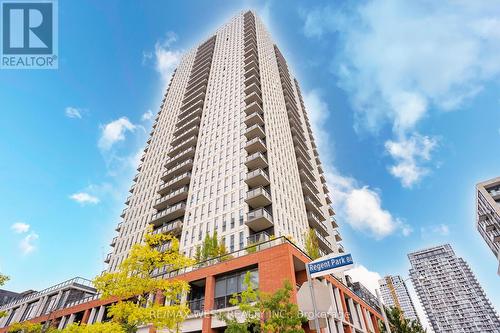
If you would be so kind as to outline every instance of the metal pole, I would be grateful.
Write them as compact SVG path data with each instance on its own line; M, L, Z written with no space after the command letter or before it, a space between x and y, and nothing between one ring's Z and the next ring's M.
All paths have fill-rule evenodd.
M381 312L382 313L387 333L391 333L391 331L387 316L385 310L385 308L382 301L380 293L378 289L375 289L376 293L379 303L379 305Z
M310 292L311 296L314 314L314 320L316 331L318 333L320 333L320 327L319 320L317 316L317 309L315 297L313 288L312 281L309 269L309 264L306 264L306 270L309 287Z

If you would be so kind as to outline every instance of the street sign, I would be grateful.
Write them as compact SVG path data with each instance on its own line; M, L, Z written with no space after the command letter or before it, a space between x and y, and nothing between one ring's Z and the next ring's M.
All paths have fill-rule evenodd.
M328 256L320 258L312 262L307 264L311 278L313 278L330 274L350 269L353 265L352 254L344 254L342 255Z
M317 280L312 280L312 287L314 294L316 302L316 310L320 312L328 312L332 304L332 301L330 297L330 292L328 286L321 282ZM305 281L299 289L297 293L297 303L300 310L305 313L314 313L314 307L312 297L310 293L309 286L309 282Z

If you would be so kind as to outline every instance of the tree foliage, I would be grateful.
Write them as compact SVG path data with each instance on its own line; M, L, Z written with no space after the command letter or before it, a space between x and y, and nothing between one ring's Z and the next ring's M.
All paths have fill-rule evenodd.
M220 314L220 319L226 322L227 326L225 333L245 333L249 332L256 333L303 333L302 324L306 322L306 318L300 314L298 307L291 299L292 285L286 280L284 286L273 293L265 293L257 290L255 285L251 282L250 273L247 273L244 282L245 290L238 294L234 294L230 300L231 305L238 307L239 312L230 314L224 313Z
M312 228L308 228L310 229L305 233L305 250L309 257L310 257L314 260L320 257L318 238L315 232Z
M196 246L195 259L196 262L202 262L212 258L218 257L222 257L222 259L228 259L224 256L228 253L226 247L224 243L218 239L217 232L214 232L211 236L207 234L201 246Z
M97 323L90 325L86 325L84 324L79 326L75 324L70 325L61 332L64 333L124 333L126 332L120 324L115 322L107 322L103 323Z
M155 234L147 233L143 244L137 244L133 246L128 256L120 265L118 271L105 273L94 280L94 285L104 298L114 298L119 301L110 307L108 312L114 323L118 323L125 332L135 332L138 326L151 324L160 329L176 330L189 313L189 309L185 304L181 304L179 295L189 292L189 284L182 280L154 278L152 274L157 270L165 268L167 272L174 271L192 264L192 260L179 253L179 240L171 234ZM166 300L165 305L154 301L150 295L163 295Z
M391 332L396 333L425 333L426 331L417 320L410 320L405 318L400 308L396 307L390 307L386 312L387 317L391 328ZM379 325L382 333L386 331L385 325L382 321Z

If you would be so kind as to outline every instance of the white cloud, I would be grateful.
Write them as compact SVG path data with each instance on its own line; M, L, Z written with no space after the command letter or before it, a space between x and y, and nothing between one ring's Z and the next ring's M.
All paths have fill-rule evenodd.
M403 186L409 188L420 181L422 177L426 175L430 170L422 165L431 160L431 153L437 146L437 140L428 136L422 136L414 133L410 138L402 138L398 141L394 141L390 140L385 143L386 150L396 163L390 167L389 170L392 175L400 179Z
M19 246L23 254L28 254L32 252L36 249L35 243L39 238L38 234L34 233L36 232L31 232L31 233L27 235L23 238L19 244Z
M450 233L449 226L445 224L436 224L438 225L434 225L423 227L421 229L421 233L422 237L426 237L434 235L443 236L448 236Z
M329 186L333 191L333 197L336 198L335 202L336 208L340 210L341 215L354 229L366 232L377 239L381 239L398 231L404 236L409 236L412 231L411 227L405 224L399 219L395 217L387 210L382 207L382 201L379 193L371 189L367 186L360 186L356 180L336 174L328 173L327 178L329 181Z
M375 238L380 239L400 230L403 236L407 236L412 232L411 228L403 223L400 219L393 217L391 213L382 207L382 201L380 195L368 186L360 186L357 180L341 175L334 166L333 159L333 153L331 149L333 141L325 127L328 117L328 105L322 100L321 95L318 90L312 90L304 93L304 100L310 118L311 124L324 165L326 172L326 177L329 183L329 187L333 192L334 204L340 216L355 229L365 231Z
M136 125L130 122L127 117L122 117L102 126L101 127L101 136L98 143L99 148L104 151L108 150L117 142L125 140L125 133L128 131L132 132L136 129Z
M361 265L356 265L353 269L346 271L346 274L350 276L354 282L359 282L371 291L374 295L376 294L375 290L379 288L378 281L382 278L379 273L368 270L365 266Z
M348 92L355 111L356 129L376 133L387 124L391 126L396 138L413 135L422 119L429 116L429 109L445 111L458 109L479 93L486 82L500 75L500 6L494 1L448 1L414 2L410 4L392 0L372 0L356 5L318 7L303 14L304 20L303 31L307 37L320 39L333 32L339 37L332 56L332 68L339 80L339 85ZM418 160L413 163L400 164L391 173L400 179L406 187L422 175Z
M96 204L100 202L99 198L88 193L84 192L80 192L73 194L69 197L73 200L81 204Z
M11 228L15 233L25 233L29 231L30 227L30 225L22 222L17 222L12 225Z
M144 121L149 121L154 118L154 115L152 111L150 110L148 110L142 115L141 120Z
M72 107L66 107L65 110L65 115L69 118L76 118L81 119L82 117L83 110L78 108Z
M173 49L172 46L177 40L177 35L173 32L168 32L164 39L160 40L155 43L155 67L157 71L160 75L164 84L167 85L171 77L174 70L180 61L182 55L182 51Z

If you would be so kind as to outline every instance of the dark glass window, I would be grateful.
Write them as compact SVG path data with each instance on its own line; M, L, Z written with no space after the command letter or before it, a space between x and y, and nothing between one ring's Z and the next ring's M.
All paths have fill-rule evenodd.
M215 289L215 309L219 309L224 308L231 306L230 302L229 302L233 295L241 292L245 290L244 280L246 275L247 271L242 271L228 275L216 278ZM255 288L258 288L258 269L249 270L250 274L250 279Z

